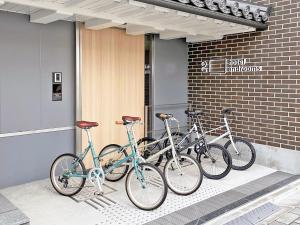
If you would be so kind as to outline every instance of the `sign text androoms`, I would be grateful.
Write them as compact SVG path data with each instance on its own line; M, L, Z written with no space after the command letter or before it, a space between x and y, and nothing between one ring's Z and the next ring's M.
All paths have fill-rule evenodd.
M201 71L204 72L209 73L213 73L242 72L255 72L262 71L262 66L251 66L247 65L248 61L248 59L213 59L211 60L202 62L201 65Z

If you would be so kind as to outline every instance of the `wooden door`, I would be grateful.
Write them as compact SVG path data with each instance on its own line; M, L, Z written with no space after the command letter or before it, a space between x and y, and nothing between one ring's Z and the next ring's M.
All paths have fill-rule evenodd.
M115 28L110 28L97 31L93 30L89 30L81 27L81 58L82 64L81 87L82 119L86 120L99 122L100 126L92 129L92 134L95 146L98 152L105 146L113 143L122 145L127 143L126 127L114 124L116 120L121 120L122 115L140 116L144 120L144 35L137 36L127 35L124 30ZM136 125L135 130L137 138L143 137L144 133L144 127L140 125ZM82 144L84 148L87 143L87 138L83 132ZM87 157L86 165L91 165L91 158Z

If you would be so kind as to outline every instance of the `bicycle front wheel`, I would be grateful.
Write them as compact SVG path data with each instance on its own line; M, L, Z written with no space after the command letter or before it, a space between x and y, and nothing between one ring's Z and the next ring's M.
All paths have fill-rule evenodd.
M129 168L129 165L125 164L113 169L113 170L108 173L106 173L107 170L117 162L124 159L128 156L127 152L124 150L120 151L122 146L114 144L110 144L102 149L99 154L99 159L103 169L105 173L105 179L109 181L114 182L121 180L126 174Z
M232 160L230 155L228 151L222 146L217 144L211 144L207 145L207 149L199 153L198 158L199 161L203 170L204 176L210 179L220 179L224 177L230 172L232 164Z
M245 170L249 168L254 164L256 157L256 152L254 146L249 142L241 138L234 138L234 144L238 152L236 152L233 145L231 141L229 140L224 146L229 152L232 158L232 169L239 170Z
M134 167L130 170L126 179L126 191L129 198L132 203L137 207L143 210L153 210L157 208L162 205L166 198L167 194L167 184L163 175L161 171L156 167L149 163L140 163L137 168Z
M191 156L187 154L181 153L183 154L177 154L176 159L172 158L168 160L164 168L164 174L169 188L175 193L179 195L188 195L193 193L198 190L202 182L203 176L202 170L199 164L196 159Z
M85 167L83 163L76 155L70 154L63 154L55 159L51 167L50 173L50 177L51 183L55 190L60 194L66 196L72 196L80 192L84 186L86 181L85 174L86 176L86 171Z

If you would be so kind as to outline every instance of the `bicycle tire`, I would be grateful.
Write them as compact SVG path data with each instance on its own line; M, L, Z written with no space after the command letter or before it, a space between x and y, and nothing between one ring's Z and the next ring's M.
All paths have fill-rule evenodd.
M112 182L116 182L122 179L127 173L129 169L129 165L124 165L125 167L124 171L121 174L120 172L120 176L116 176L116 178L114 178L110 176L108 175L110 174L106 174L105 177L106 180ZM121 146L116 144L112 144L105 146L100 152L98 156L99 161L102 158L101 155L106 150L110 148L114 148L119 149L121 148ZM122 151L122 154L124 154L124 158L128 156L127 152L126 151ZM107 169L110 165L104 166L106 165L102 165L102 167L107 167ZM104 168L104 172L105 170L106 168ZM112 170L111 173L113 172ZM118 169L117 167L116 169Z
M185 134L180 132L174 132L172 133L171 134L171 135L174 141L175 140L177 139L175 138L173 137L176 136L183 138L182 139L185 137ZM173 150L170 150L165 153L167 159L170 159L172 156L171 151ZM167 138L164 142L164 148L168 147L170 144L169 138L168 140ZM188 137L187 136L185 141L187 145L191 142L190 138ZM190 155L192 151L192 149L188 148L186 154L189 154ZM174 143L175 147L176 149L176 143ZM182 153L181 151L180 153Z
M142 204L135 199L134 199L133 195L134 191L130 190L131 185L130 184L131 178L136 174L135 169L134 167L131 168L126 178L125 187L127 195L130 200L134 205L140 209L147 211L150 211L155 209L161 206L164 202L167 196L168 190L168 186L165 178L163 174L158 168L153 165L149 163L141 163L137 166L142 167L144 166L148 168L144 171L148 171L149 172L151 170L156 171L156 172L159 176L161 179L163 187L158 189L162 189L163 193L161 197L157 203L153 205L149 206L142 205ZM158 180L156 178L155 183L157 185ZM133 178L133 180L138 180L135 178Z
M79 157L75 155L70 153L66 153L59 156L54 160L51 166L50 173L50 180L53 187L60 195L66 196L70 197L75 195L79 193L85 185L86 179L84 176L82 179L82 181L77 190L68 194L63 192L60 190L58 188L55 184L56 182L52 179L55 179L55 177L53 173L54 167L58 161L59 160L63 157L71 157L77 160L78 160L79 163L82 169L83 175L86 175L87 173L86 169L83 162L79 159Z
M155 138L149 137L145 137L138 140L137 144L138 146L142 144L142 143L149 144L149 143L157 141ZM152 148L149 150L144 151L142 156L145 160L146 159L150 156L156 153L157 152L153 152L154 150L154 148ZM158 167L159 166L160 166L163 160L163 154L161 154L158 158L156 163L154 165ZM162 148L160 143L158 142L159 143L155 144L155 148L156 146L158 147L158 151L160 151Z
M179 191L178 188L174 187L171 183L173 183L169 180L169 176L167 173L169 165L170 166L172 167L172 165L171 164L174 159L175 158L170 158L166 163L164 169L164 175L169 188L175 193L179 195L183 195L184 196L189 195L193 193L198 190L202 183L203 177L203 172L200 165L197 160L193 157L185 153L181 153L183 154L177 154L177 155L182 161L180 162L188 163L188 161L192 162L196 167L199 173L199 176L197 181L193 188L189 190L183 191ZM181 182L181 184L185 184L189 183L186 181L185 183L184 178Z
M242 138L236 137L234 137L233 139L235 143L235 144L239 142L244 144L249 147L248 148L247 151L249 151L251 155L250 160L246 160L247 162L245 165L241 166L237 165L236 160L236 153L234 150L232 151L229 150L231 145L232 144L230 140L229 141L225 143L224 147L228 150L231 155L232 159L232 169L237 170L245 170L251 167L254 163L256 159L256 152L254 146L248 141ZM239 150L238 148L237 150ZM241 154L241 151L240 152Z
M232 160L231 156L227 150L222 146L218 144L208 144L207 147L208 148L207 150L203 150L199 153L197 158L201 165L203 172L204 176L210 179L212 179L216 180L224 178L226 176L227 176L231 169L232 164ZM213 166L218 161L213 162L213 161L210 162L211 159L205 155L207 154L211 154L210 150L214 148L219 150L219 158L218 163L223 164L225 169L224 170L222 173L218 174L213 174L209 172L204 164L208 163L208 164L212 163ZM200 158L203 156L203 159ZM204 161L204 159L206 160L208 161ZM207 151L208 153L204 152ZM225 161L225 165L224 163Z

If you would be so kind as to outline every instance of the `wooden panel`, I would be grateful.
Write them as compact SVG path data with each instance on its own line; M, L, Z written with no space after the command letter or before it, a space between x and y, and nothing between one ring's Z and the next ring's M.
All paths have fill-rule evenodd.
M144 120L144 36L133 36L127 35L125 31L117 28L110 28L97 31L93 30L89 30L81 27L82 63L82 78L81 82L82 102L82 119L100 122L100 126L92 129L92 133L95 145L98 153L104 146L113 143L122 145L127 143L127 138L125 126L114 125L116 120L121 120L122 115L140 116ZM144 136L144 128L140 125L136 125L135 130L137 139ZM86 146L87 140L84 132L82 141L83 147ZM90 156L86 162L89 166L91 162Z

